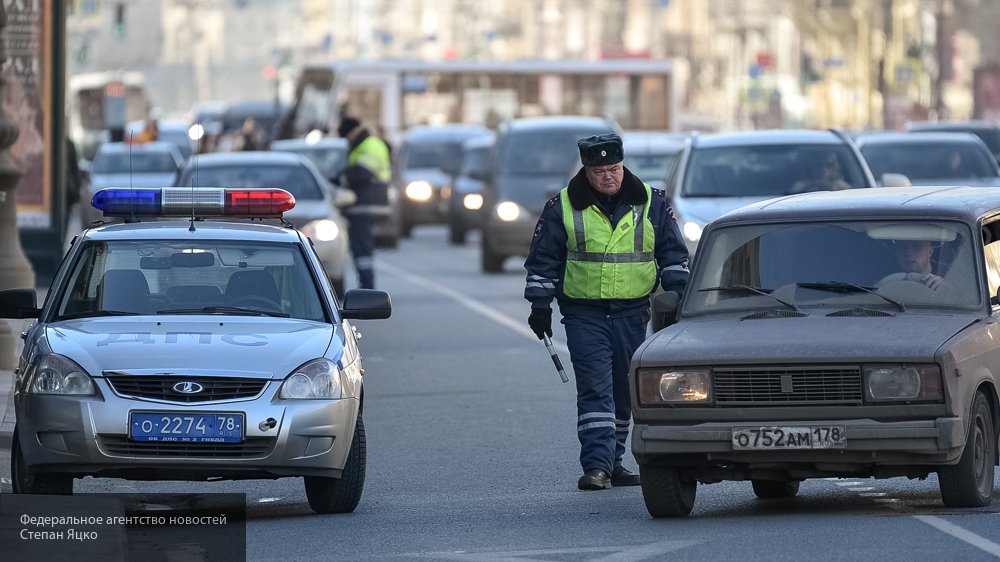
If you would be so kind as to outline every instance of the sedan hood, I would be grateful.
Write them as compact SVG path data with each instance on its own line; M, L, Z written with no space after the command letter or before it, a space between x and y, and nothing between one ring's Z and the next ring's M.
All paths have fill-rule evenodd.
M738 316L731 316L686 320L659 332L646 341L638 353L642 364L720 364L842 362L930 361L944 343L976 319L974 315L901 313L891 317L830 317L814 311L810 316L748 320L740 320Z
M728 197L705 197L677 198L674 202L674 210L682 219L698 222L704 225L709 223L726 213L740 207L779 196L778 195L768 196Z
M141 188L164 187L170 187L174 185L176 178L176 173L143 173L129 174L93 174L90 178L91 192L95 192L100 189L112 187L132 187Z
M58 322L49 326L45 335L53 352L68 356L94 376L106 371L156 370L162 373L177 371L216 371L256 373L280 380L307 361L326 356L338 360L342 352L342 339L334 337L335 327L327 324L307 321L271 318L218 316L211 319L176 317L143 317L86 319Z

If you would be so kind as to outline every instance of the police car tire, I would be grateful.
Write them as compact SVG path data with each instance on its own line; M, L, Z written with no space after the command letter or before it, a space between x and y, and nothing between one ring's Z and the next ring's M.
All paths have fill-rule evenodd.
M987 507L992 501L997 440L988 398L981 392L977 392L970 411L971 421L966 443L960 461L955 465L942 467L938 470L939 486L944 505L950 507Z
M644 501L648 512L653 518L682 517L688 516L692 511L696 497L697 487L697 480L682 480L678 471L669 467L639 464L640 484Z
M796 496L799 490L800 481L788 481L758 480L751 480L753 490L756 496L761 499L778 499L791 498Z
M305 489L308 502L311 508L318 513L351 513L356 509L361 497L365 479L366 457L366 439L363 419L359 415L347 460L340 478L316 477L304 477Z
M32 473L24 463L23 455L19 445L18 431L15 426L12 442L11 453L11 482L13 492L17 494L71 495L73 491L73 476L64 474L44 474Z

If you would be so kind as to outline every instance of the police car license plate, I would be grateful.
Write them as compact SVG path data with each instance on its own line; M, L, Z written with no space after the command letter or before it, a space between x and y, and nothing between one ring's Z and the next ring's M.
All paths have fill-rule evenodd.
M820 449L843 448L846 443L846 431L844 426L769 426L765 427L741 428L732 430L732 445L734 450L774 450L797 449Z
M135 412L131 414L129 434L132 441L155 442L208 443L238 443L243 441L244 425L244 414L220 413Z

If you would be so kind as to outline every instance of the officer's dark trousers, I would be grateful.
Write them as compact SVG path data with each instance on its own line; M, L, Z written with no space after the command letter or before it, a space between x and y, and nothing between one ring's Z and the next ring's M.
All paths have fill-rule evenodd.
M621 465L631 418L631 408L628 384L628 368L632 355L645 338L649 312L647 311L629 317L615 318L570 315L562 317L577 385L578 435L581 446L580 461L584 472L596 469L604 470L610 475L614 468Z
M374 289L374 257L375 244L373 233L374 217L362 214L352 214L347 217L348 221L348 232L350 248L353 258L355 268L358 274L360 288Z

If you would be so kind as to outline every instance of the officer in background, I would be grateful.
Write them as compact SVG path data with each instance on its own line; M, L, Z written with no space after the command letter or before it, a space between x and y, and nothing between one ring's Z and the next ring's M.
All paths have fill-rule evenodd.
M555 197L548 201L537 223L525 267L528 273L524 297L532 303L528 324L540 340L551 333L551 300L558 299L577 385L578 437L581 444L580 460L584 473L577 483L581 491L639 485L639 477L622 466L631 417L628 371L630 358L645 338L651 293L660 282L666 291L684 292L688 276L688 253L664 192L652 189L624 167L622 139L616 134L604 134L577 141L583 167Z
M347 166L342 174L343 181L356 195L356 202L343 210L348 222L348 238L361 288L374 289L374 266L373 257L375 246L373 231L375 221L389 214L388 187L391 177L391 168L388 148L383 141L369 132L356 118L344 116L337 129L339 136L347 139L349 144Z

